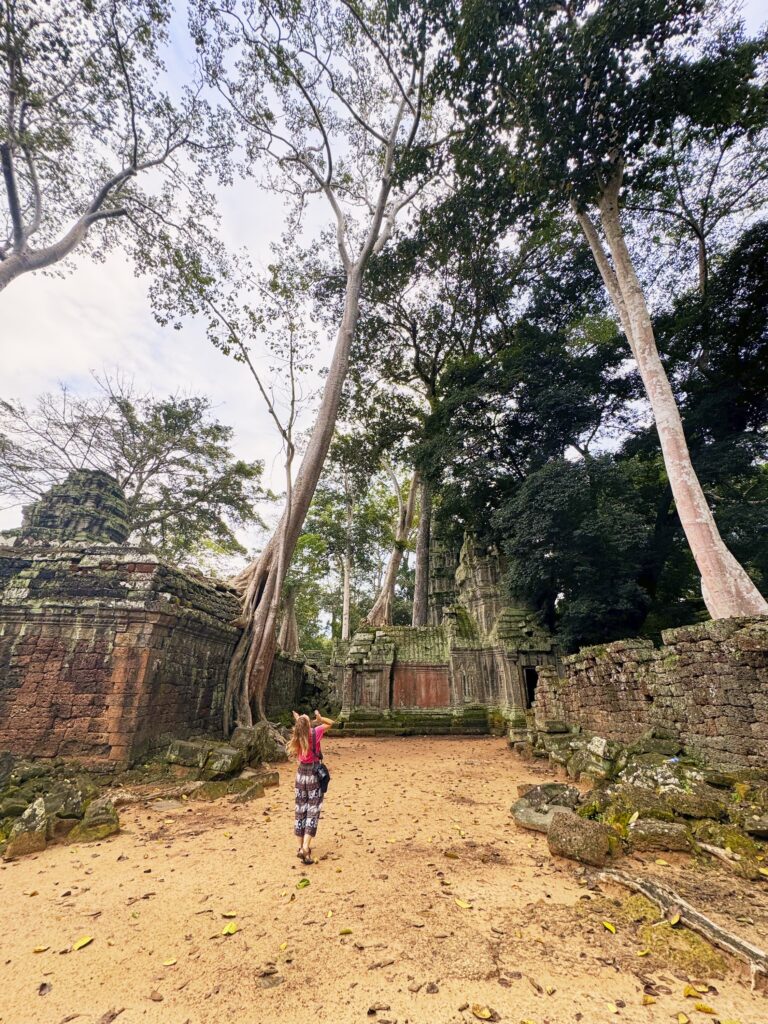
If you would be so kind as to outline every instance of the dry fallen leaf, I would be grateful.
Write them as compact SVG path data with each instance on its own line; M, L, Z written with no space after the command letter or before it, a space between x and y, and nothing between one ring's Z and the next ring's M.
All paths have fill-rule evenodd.
M602 921L603 925L605 929L609 931L610 933L615 934L616 932L616 928L611 922L607 921Z
M760 874L766 877L768 877L768 868L760 867L758 870Z
M677 1017L677 1024L690 1024L690 1019L686 1013L682 1012L678 1012Z
M661 866L671 866L669 862L662 858L657 858L654 863Z
M352 933L352 929L348 928L344 928L340 930L339 935L342 936L347 935L351 935Z
M227 918L235 918L237 915L237 913L233 911L225 911L227 912L222 912L222 917Z
M695 1005L695 1009L700 1012L708 1014L715 1014L716 1011L710 1006L703 1002L697 1002Z
M479 1004L473 1004L471 1008L471 1012L477 1019L484 1020L493 1020L493 1013L489 1007Z
M638 950L637 953L638 956L646 956L650 954L650 950L646 948L647 949Z
M164 961L163 962L163 966L169 967L174 965L178 962L176 958L171 958Z
M34 947L33 952L37 954L47 951L51 947L47 945L42 945Z
M240 928L236 922L231 922L225 926L221 934L225 936L230 936L236 934Z
M83 936L74 943L72 947L73 950L79 950L87 946L94 941L92 936Z
M629 824L631 824L638 820L639 816L639 811L635 811L631 816L629 820Z
M642 1001L642 1005L647 1006L656 1003L656 998L648 994L644 994Z
M618 1014L619 1010L618 1006L612 1002L606 1002L606 1006L609 1012L613 1014Z
M462 909L472 909L472 904L465 900L458 898L455 898L455 902L458 907Z
M288 943L286 942L282 942L279 947L280 951L285 951L283 950L287 949Z
M680 922L680 913L675 913L669 919L669 924L674 927L676 925Z

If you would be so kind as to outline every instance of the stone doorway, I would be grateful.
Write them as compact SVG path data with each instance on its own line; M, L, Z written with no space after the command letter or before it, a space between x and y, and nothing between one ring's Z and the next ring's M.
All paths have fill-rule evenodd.
M527 710L531 708L535 699L536 690L538 682L538 670L534 667L525 667L522 669L526 706Z

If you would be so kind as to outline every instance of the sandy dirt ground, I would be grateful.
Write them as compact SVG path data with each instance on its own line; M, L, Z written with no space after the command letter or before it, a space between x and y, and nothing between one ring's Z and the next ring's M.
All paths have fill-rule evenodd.
M473 1021L472 1007L514 1024L633 1022L709 1021L767 1024L768 998L751 993L745 971L735 962L687 973L656 952L640 957L639 923L625 913L627 892L591 884L578 864L550 859L543 835L517 830L508 813L518 784L556 778L549 766L522 763L497 739L329 739L324 743L332 778L316 846L318 863L306 867L297 860L292 835L293 771L282 764L280 787L248 805L167 802L121 809L122 833L100 844L57 847L0 868L3 928L0 958L0 1021L4 1024L151 1024L256 1024L301 1022L435 1024ZM719 872L670 854L666 865L630 857L621 865L629 872L658 877L693 899L706 893L722 921L753 940L768 936L768 900L764 886L736 884ZM690 980L709 991L697 998L713 1012L697 1009L683 989ZM86 936L93 940L81 949L72 947Z

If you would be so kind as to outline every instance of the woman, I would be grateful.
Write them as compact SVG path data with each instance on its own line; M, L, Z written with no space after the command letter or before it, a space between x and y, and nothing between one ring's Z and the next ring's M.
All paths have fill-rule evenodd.
M311 853L311 841L316 835L324 794L316 777L315 769L321 755L321 743L324 733L335 723L330 719L322 717L315 709L312 727L308 715L300 715L294 711L294 728L287 746L288 752L298 760L295 784L295 833L300 843L296 855L306 864L314 863Z

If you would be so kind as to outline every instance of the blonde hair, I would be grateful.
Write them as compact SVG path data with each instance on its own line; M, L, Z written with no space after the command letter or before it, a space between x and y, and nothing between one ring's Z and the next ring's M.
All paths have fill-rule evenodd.
M307 754L310 746L310 718L306 715L301 715L296 721L290 738L287 745L287 750L292 757L298 758Z

